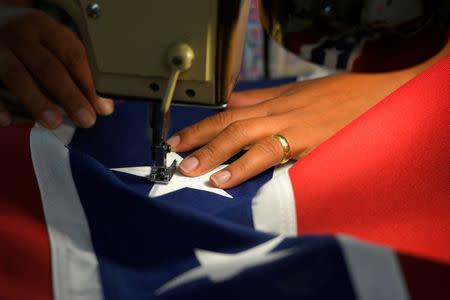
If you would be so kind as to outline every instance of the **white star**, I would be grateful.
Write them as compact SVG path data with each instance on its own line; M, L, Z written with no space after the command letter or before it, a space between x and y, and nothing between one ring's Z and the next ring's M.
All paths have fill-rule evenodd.
M297 250L293 248L283 250L276 252L268 253L282 242L285 237L279 236L264 243L247 250L234 254L228 254L215 252L199 249L194 249L194 252L201 265L194 268L178 276L166 283L155 291L155 295L159 295L179 286L202 278L207 277L214 283L226 281L237 275L246 269L275 261L288 256L294 253Z
M202 190L209 192L218 194L230 198L234 198L229 193L224 190L212 186L209 182L209 177L214 173L226 167L228 165L222 165L203 175L196 177L188 177L183 175L177 171L173 176L171 180L168 184L161 184L155 183L152 188L149 194L149 197L154 198L188 187L193 189ZM118 168L112 168L111 170L130 174L142 177L146 177L150 174L151 166L142 166L140 167ZM176 153L170 152L167 158L168 165L171 165L175 159L179 163L184 159Z

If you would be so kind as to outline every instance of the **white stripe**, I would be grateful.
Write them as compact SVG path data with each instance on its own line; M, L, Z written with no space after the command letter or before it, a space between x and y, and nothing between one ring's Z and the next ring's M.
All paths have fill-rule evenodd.
M374 300L385 299L406 300L410 298L407 289L396 255L391 249L384 248L366 243L360 242L352 238L341 235L336 237L341 246L354 288L358 299L363 300Z
M284 165L277 167L274 172L273 178L260 188L252 201L252 209L254 228L257 230L274 234L281 234L287 236L297 236L297 218L296 213L295 200L290 179L288 172L289 168L293 165L293 161Z
M63 145L69 145L72 140L74 134L76 129L75 125L72 122L68 117L64 117L64 121L62 125L58 128L54 130L52 130L53 134L58 138Z
M93 249L88 225L72 176L68 150L52 132L37 125L31 130L30 143L32 160L41 195L50 242L52 269L53 291L55 300L70 299L82 300L91 299L103 299L98 267L98 262Z

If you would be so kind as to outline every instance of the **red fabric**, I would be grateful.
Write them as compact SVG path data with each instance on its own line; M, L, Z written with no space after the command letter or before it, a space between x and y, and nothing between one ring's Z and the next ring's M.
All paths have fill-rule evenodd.
M450 262L450 167L449 119L450 93L450 55L449 55L403 86L294 165L289 172L296 201L299 234L314 233L344 233L377 243L391 246L400 251Z
M30 153L29 138L31 125L16 126L0 129L0 164L1 168L0 177L0 250L0 299L38 299L42 300L52 299L52 293L49 240L37 181L35 177Z

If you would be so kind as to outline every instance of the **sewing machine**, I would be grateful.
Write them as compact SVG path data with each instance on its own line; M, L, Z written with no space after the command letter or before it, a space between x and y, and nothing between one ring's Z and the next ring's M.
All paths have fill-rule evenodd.
M150 126L152 130L152 154L154 162L150 176L152 182L167 183L175 171L177 162L167 167L166 156L171 148L165 143L170 104L196 105L220 108L225 106L236 82L239 72L250 4L250 0L164 0L160 1L140 0L50 0L70 14L75 23L85 46L97 93L106 97L146 101L150 103ZM259 5L261 22L266 30L278 43L300 56L319 64L350 71L387 71L417 64L437 52L446 43L449 15L445 13L449 9L448 0L393 0L389 1L367 0L356 1L260 0ZM422 42L424 36L428 38L427 51L418 51L405 57L404 52L398 50L400 46ZM354 63L359 58L371 52L391 60L389 64L382 65L369 61Z
M147 101L150 103L150 126L152 130L152 154L154 162L150 176L150 181L167 184L176 169L176 162L167 167L166 156L171 147L165 143L171 103L221 108L225 106L237 80L240 69L246 27L251 0L234 1L204 0L187 1L183 0L155 1L129 0L125 1L87 0L52 0L72 17L77 26L86 49L92 74L98 94L106 97Z

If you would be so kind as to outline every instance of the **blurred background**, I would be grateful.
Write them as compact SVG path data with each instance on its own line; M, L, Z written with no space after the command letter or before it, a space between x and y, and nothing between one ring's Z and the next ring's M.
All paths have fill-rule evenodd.
M241 70L239 80L242 82L247 82L274 79L290 78L294 77L298 80L312 79L329 75L333 71L318 66L301 59L284 49L269 37L265 32L259 20L258 7L258 0L252 0L248 23Z

